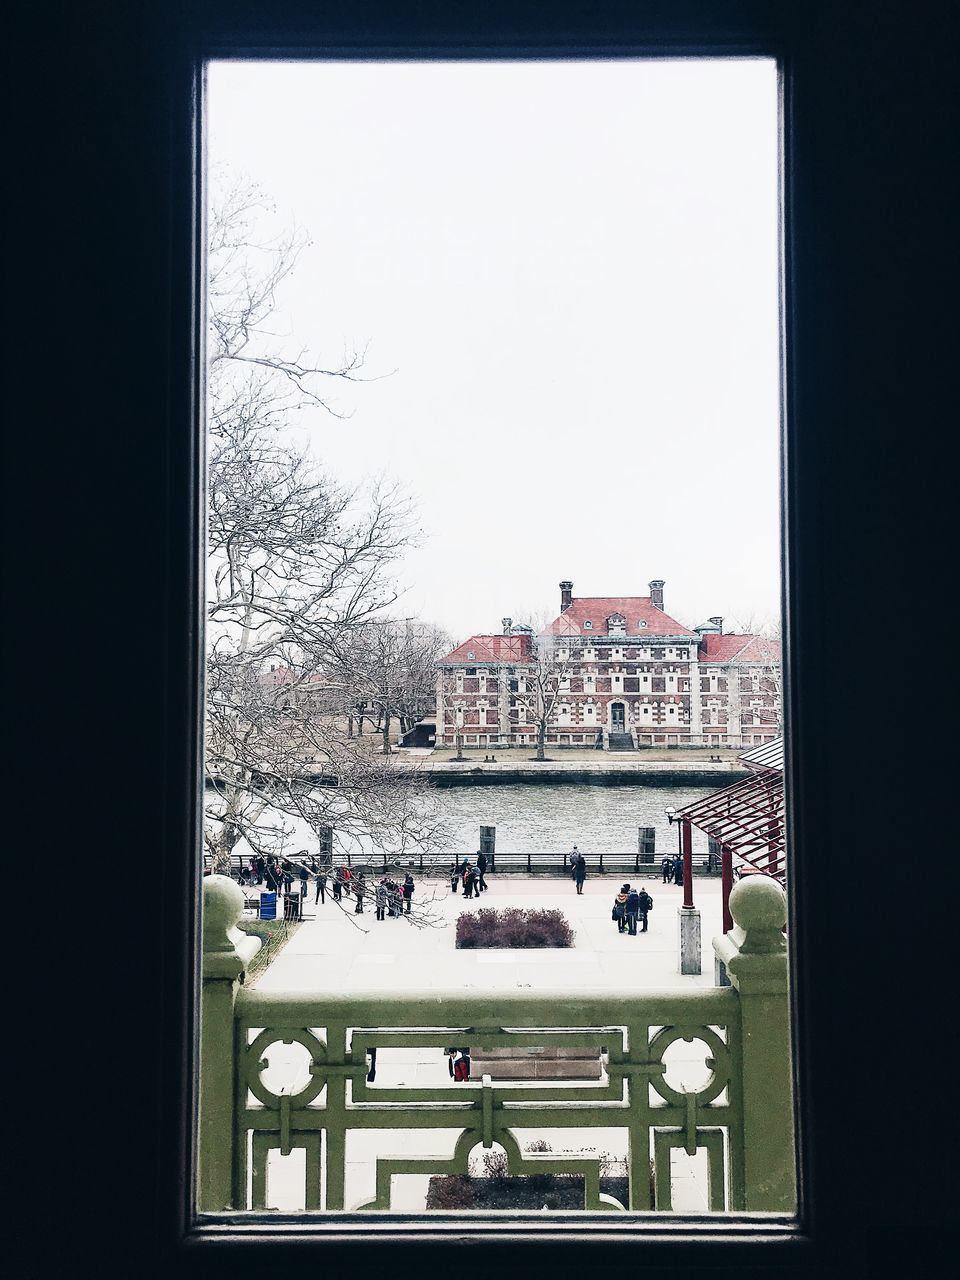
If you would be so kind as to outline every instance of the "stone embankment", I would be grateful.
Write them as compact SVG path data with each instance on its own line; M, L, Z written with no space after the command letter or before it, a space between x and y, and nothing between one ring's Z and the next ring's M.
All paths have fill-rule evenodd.
M604 786L638 784L666 786L723 785L748 776L749 771L736 761L674 760L613 760L609 758L596 762L555 759L538 762L532 760L487 762L421 759L416 761L415 772L437 787L529 783L566 783Z

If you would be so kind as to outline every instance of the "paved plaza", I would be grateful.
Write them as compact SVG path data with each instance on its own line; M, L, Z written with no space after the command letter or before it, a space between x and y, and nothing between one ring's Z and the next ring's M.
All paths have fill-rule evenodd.
M677 909L682 902L683 889L657 878L629 880L646 888L655 900L647 934L619 934L611 916L612 901L623 879L591 877L578 896L570 878L502 878L488 874L489 891L470 901L451 891L449 880L418 880L414 903L435 918L435 923L419 928L405 918L377 921L369 903L360 917L336 905L328 892L325 905L307 900L306 918L271 965L251 985L270 992L382 991L386 1002L392 993L431 990L490 990L623 991L625 1003L639 992L691 990L713 985L712 937L721 931L720 879L695 880L695 901L702 917L702 974L689 976L679 974ZM507 906L561 908L576 932L576 946L568 950L455 950L453 933L459 913ZM373 1196L376 1157L450 1156L456 1136L450 1130L356 1131L348 1137L346 1199L348 1209ZM446 1062L439 1049L382 1049L378 1055L376 1084L452 1087ZM609 1150L614 1157L626 1154L626 1131L517 1131L519 1143L545 1138L555 1153ZM294 1150L288 1158L270 1154L268 1204L291 1212L303 1208L303 1153ZM676 1152L672 1197L676 1211L707 1211L704 1152L691 1159ZM275 1045L270 1048L268 1081L280 1091L293 1092L305 1083L307 1064L303 1047ZM669 1083L696 1087L705 1079L704 1045L676 1042L667 1053ZM393 1208L402 1211L424 1210L428 1177L410 1175L394 1179Z
M449 879L417 879L414 908L436 917L436 922L419 928L404 918L376 921L369 901L360 917L335 905L328 890L326 903L314 905L309 894L303 924L256 984L262 990L304 992L331 987L341 990L388 991L544 988L598 990L686 990L713 984L713 955L710 941L721 929L720 878L694 879L695 903L701 914L704 964L700 977L679 975L677 910L683 899L682 887L662 883L657 869L656 877L589 877L580 896L569 877L528 878L487 876L488 892L470 901L451 891ZM488 907L559 908L576 931L576 943L572 949L479 951L455 950L453 933L458 915ZM610 915L614 897L624 880L646 888L655 901L646 935L620 935ZM371 875L368 888L379 878Z

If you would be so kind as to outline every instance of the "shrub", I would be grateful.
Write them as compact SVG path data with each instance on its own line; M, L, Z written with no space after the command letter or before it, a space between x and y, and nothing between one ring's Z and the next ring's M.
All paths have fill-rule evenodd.
M574 946L574 931L560 910L553 909L525 910L518 908L482 909L474 913L464 913L459 916L456 928L456 947L463 949L486 948L565 948Z
M493 1180L501 1180L508 1177L508 1164L506 1152L500 1151L487 1151L482 1155L482 1160L485 1176Z
M455 1209L472 1207L475 1201L475 1194L471 1178L466 1175L433 1176L429 1182L426 1203L426 1209Z

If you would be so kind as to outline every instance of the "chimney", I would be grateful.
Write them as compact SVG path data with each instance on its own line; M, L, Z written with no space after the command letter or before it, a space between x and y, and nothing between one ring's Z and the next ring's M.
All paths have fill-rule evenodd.
M572 581L565 580L560 582L561 598L561 611L563 612L571 606L573 597L572 596L573 585Z
M709 623L716 625L718 632L722 633L722 628L723 618L720 616L713 616L707 619Z
M664 607L663 596L663 588L665 584L665 580L652 580L649 584L651 605L662 611Z
M502 618L503 634L509 637L512 633L512 618L508 617Z

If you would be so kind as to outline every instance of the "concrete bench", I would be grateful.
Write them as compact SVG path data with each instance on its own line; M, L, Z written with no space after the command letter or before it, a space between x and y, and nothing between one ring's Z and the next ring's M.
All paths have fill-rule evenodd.
M511 1046L482 1050L471 1054L471 1078L476 1079L487 1073L495 1080L596 1080L602 1078L602 1063L599 1049L575 1048L564 1046Z

